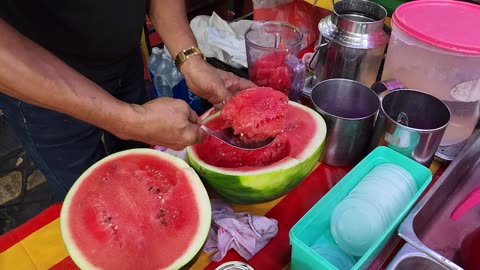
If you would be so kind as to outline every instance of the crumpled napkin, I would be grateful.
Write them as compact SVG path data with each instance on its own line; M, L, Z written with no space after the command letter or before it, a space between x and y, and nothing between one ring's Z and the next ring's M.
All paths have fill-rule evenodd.
M214 57L221 61L236 67L247 67L246 49L245 45L244 34L253 22L249 20L242 20L230 23L229 24L214 12L211 16L200 15L192 19L190 26L197 40L200 50L204 53L206 57Z
M219 199L211 199L212 211L212 222L207 241L204 248L204 252L209 253L213 253L209 258L213 261L221 261L225 256L228 250L232 248L238 252L238 254L246 260L248 260L252 257L268 243L278 233L278 224L277 220L261 216L255 216L245 212L239 213L235 213L229 204Z

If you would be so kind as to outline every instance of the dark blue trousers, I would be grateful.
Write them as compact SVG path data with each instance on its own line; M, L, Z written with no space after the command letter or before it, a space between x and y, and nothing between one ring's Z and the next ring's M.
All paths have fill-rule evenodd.
M67 192L79 176L90 166L100 159L111 153L131 148L148 147L144 143L129 141L123 141L109 133L96 127L64 114L32 105L5 95L0 94L0 109L4 111L7 123L15 132L17 137L22 144L27 154L45 176L58 201L63 200ZM143 104L148 100L143 73L143 62L141 56L140 50L111 65L87 67L83 65L71 65L103 88L115 97L129 103Z

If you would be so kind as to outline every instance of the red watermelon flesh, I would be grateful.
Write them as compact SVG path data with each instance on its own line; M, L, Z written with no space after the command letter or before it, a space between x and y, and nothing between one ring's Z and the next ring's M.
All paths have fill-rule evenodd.
M232 127L235 134L239 134L247 141L261 141L273 137L282 132L284 128L287 108L288 98L285 94L268 87L258 87L241 91L230 99L221 111L221 116L225 121L227 127Z
M221 141L210 136L207 136L204 141L200 144L193 146L200 159L208 164L219 167L230 168L243 168L247 170L254 169L260 166L267 166L288 157L295 158L301 153L312 139L314 132L312 132L313 124L315 120L308 112L292 105L287 105L287 110L283 132L276 137L274 142L263 148L256 150L242 150L231 146ZM223 129L227 123L220 117L215 117L204 124L215 130Z
M104 163L91 172L78 188L69 204L69 213L67 223L77 249L83 253L83 257L88 258L91 265L113 269L162 269L170 265L183 254L193 241L201 222L193 189L186 179L186 172L167 162L162 162L149 155L136 155L134 159L130 156L124 156Z
M292 79L294 72L292 68L285 63L286 58L288 54L287 52L271 52L273 53L266 54L258 58L255 63L252 64L252 67L249 67L250 71L250 79L259 86L264 86L271 87L288 95L292 86Z

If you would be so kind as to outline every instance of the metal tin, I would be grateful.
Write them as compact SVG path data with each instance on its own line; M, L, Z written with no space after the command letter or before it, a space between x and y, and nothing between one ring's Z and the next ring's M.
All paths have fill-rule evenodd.
M386 10L381 6L373 2L365 0L343 0L334 4L332 15L326 17L321 20L318 27L321 34L318 49L316 53L319 57L314 57L317 61L314 80L315 83L332 78L344 78L358 81L365 85L369 86L373 84L376 80L380 66L389 38L384 29L384 21L387 15Z
M446 268L451 269L462 270L461 251L461 245L469 233L475 231L480 223L480 217L477 210L467 212L460 220L452 221L451 215L458 203L462 201L474 188L480 185L480 133L478 129L470 138L463 150L447 168L424 196L402 222L398 230L398 235L420 251L424 253ZM425 268L416 268L410 265L410 269L427 269Z
M243 262L237 261L232 261L224 263L216 268L214 269L217 270L254 270L254 268L247 264Z

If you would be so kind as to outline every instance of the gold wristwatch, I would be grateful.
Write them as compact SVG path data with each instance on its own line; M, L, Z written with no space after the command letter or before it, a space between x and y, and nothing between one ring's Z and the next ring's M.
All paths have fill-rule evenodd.
M205 61L206 59L206 58L204 54L202 53L198 47L193 47L183 50L177 54L174 61L176 66L179 71L181 67L185 62L186 62L186 60L193 56L200 55L202 56Z

